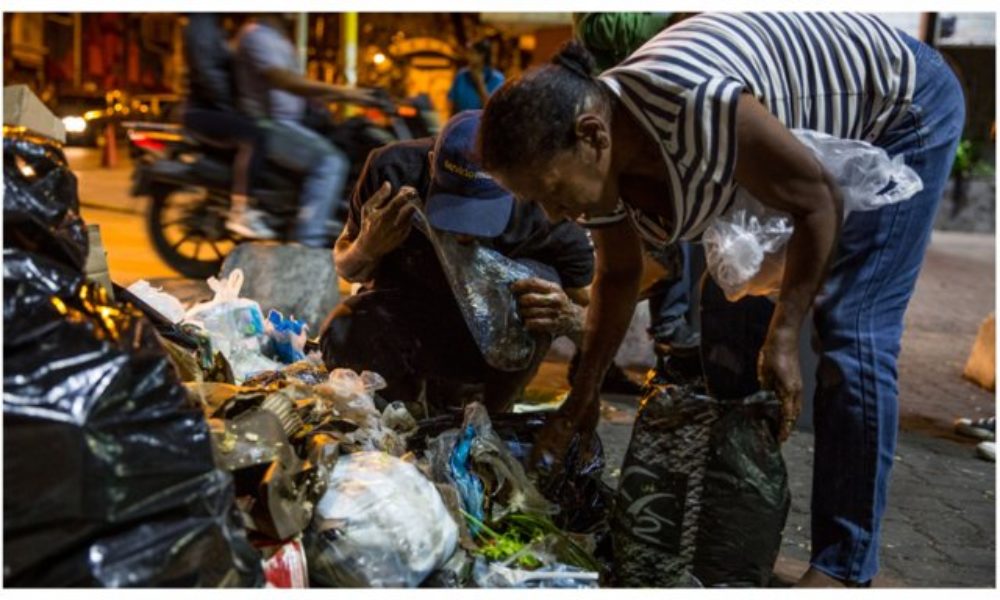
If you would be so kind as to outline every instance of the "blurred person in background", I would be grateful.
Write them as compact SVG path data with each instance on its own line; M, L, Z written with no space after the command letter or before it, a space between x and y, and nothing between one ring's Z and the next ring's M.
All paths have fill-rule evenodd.
M236 76L239 108L254 120L264 132L268 159L281 166L304 176L300 197L300 208L294 238L304 246L320 248L329 246L328 221L333 215L335 205L342 197L350 166L347 156L327 139L304 124L308 98L321 98L349 102L368 102L373 100L367 91L310 80L303 75L284 17L278 14L262 14L256 16L241 29L237 39Z
M189 91L182 120L184 127L206 144L235 149L232 171L231 206L226 225L233 232L250 239L272 239L277 235L265 223L260 212L249 207L249 195L254 186L255 178L262 168L265 156L263 131L252 120L237 110L233 72L233 55L217 15L213 13L190 13L183 33L185 58L188 66Z
M450 114L454 115L465 110L480 109L484 107L490 95L504 83L504 77L502 73L492 67L492 43L487 39L483 39L469 46L466 56L467 66L459 70L456 74L448 95L450 107Z

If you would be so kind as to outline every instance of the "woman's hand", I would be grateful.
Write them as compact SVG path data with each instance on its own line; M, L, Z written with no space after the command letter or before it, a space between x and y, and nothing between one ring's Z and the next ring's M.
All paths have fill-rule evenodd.
M779 441L783 442L788 439L801 411L802 395L802 377L799 363L798 342L799 332L789 328L771 329L760 352L758 362L758 377L762 389L773 390L781 402L782 412L782 422L779 429Z
M590 458L582 455L590 450L594 432L598 424L600 415L600 402L597 390L585 391L582 386L573 390L559 411L550 417L536 438L529 464L536 470L556 479L561 478L566 467L566 455L575 435L579 434L578 452L580 461L586 461Z

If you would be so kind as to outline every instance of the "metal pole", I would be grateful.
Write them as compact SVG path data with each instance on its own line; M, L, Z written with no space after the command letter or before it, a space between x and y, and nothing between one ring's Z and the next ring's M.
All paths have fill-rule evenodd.
M74 89L79 89L82 84L82 15L79 13L73 13L73 83Z
M358 12L347 12L342 14L341 19L341 54L345 83L350 86L354 86L357 82L357 52L358 30Z
M302 12L297 14L296 18L295 35L298 59L300 67L303 73L307 73L308 47L308 13Z

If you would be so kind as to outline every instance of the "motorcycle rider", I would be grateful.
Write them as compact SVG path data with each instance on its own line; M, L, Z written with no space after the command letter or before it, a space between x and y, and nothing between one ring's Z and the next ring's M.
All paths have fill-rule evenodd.
M236 108L232 71L233 55L215 13L190 13L184 32L184 52L189 74L189 92L183 117L184 127L211 145L236 148L232 172L231 206L226 225L228 229L246 238L255 239L271 239L277 236L264 222L262 213L248 206L249 195L264 160L264 133L251 119L239 113Z
M349 159L328 140L303 124L308 98L328 98L342 101L365 102L372 100L368 92L314 81L304 77L282 17L276 14L263 14L255 17L240 30L237 43L236 77L239 108L254 119L265 133L267 158L279 165L304 175L295 238L302 245L312 247L328 247L327 219L332 215L336 201L341 198L349 170Z

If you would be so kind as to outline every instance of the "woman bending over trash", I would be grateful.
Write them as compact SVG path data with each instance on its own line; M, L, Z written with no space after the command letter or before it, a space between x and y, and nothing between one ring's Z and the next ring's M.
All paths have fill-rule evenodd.
M599 382L628 326L638 291L641 268L640 239L662 246L680 240L696 240L714 218L726 212L739 185L768 207L790 214L794 226L779 294L756 368L761 387L775 390L784 405L780 439L787 439L800 411L802 386L797 347L806 314L812 308L821 349L815 406L815 452L811 566L799 585L866 585L878 571L878 542L897 430L897 361L904 316L929 239L932 223L964 123L964 101L959 84L938 52L871 16L842 13L804 14L702 14L664 30L616 67L592 78L592 60L581 46L571 42L548 64L504 85L487 103L480 132L482 164L501 184L521 198L539 202L552 219L576 218L593 228L598 268L580 365L569 398L536 447L536 461L562 453L575 431L589 436L599 420ZM852 213L842 225L841 191L814 155L789 132L791 128L811 129L842 138L866 141L904 159L921 177L925 188L910 200L868 212Z

